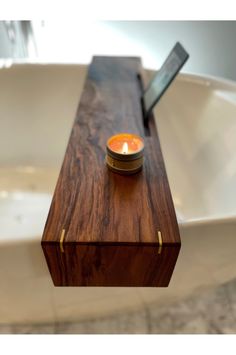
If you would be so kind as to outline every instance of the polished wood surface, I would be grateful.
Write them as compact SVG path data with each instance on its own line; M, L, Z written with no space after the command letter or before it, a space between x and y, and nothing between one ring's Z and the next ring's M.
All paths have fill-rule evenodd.
M50 271L55 285L78 286L167 286L171 276L180 248L180 240L178 226L157 132L152 117L149 127L144 128L141 103L141 84L139 75L141 67L140 58L94 57L89 69L87 78L74 123L43 235L42 244ZM145 160L142 172L131 176L124 176L113 173L105 166L106 143L109 137L120 132L129 132L141 135L145 142ZM162 238L162 250L158 255L159 242L158 230ZM170 257L168 262L168 249Z
M44 247L44 251L55 286L116 286L135 287L139 286L146 287L151 287L155 286L164 287L168 286L179 252L179 248L166 246L162 248L160 254L158 254L158 247L149 245L141 245L137 244L131 245L104 243L99 245L95 243L80 244L76 243L66 243L64 249L64 253L61 253L60 246L47 244Z

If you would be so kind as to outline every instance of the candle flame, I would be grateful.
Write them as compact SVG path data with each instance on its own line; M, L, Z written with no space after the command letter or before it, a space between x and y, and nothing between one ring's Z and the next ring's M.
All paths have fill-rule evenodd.
M129 153L128 152L128 144L126 141L123 145L122 149L122 153L125 154Z

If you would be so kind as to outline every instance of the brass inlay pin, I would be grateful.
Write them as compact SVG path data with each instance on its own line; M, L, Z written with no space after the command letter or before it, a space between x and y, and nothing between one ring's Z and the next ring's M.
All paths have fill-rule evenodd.
M160 231L158 231L158 242L159 240L158 254L161 254L162 246L162 236Z
M61 233L60 240L60 250L63 254L64 253L64 249L63 244L65 236L65 229L63 229Z

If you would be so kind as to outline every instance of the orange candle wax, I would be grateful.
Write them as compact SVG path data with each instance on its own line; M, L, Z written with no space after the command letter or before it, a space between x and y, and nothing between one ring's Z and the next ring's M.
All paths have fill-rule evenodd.
M141 137L137 135L128 133L122 133L111 137L108 141L107 145L110 150L116 153L125 154L132 154L140 152L144 147L144 145L143 141Z
M132 174L137 172L142 169L143 159L144 142L141 137L135 134L126 133L122 133L111 137L110 138L107 143L107 152L106 161L109 168L113 171L122 174Z

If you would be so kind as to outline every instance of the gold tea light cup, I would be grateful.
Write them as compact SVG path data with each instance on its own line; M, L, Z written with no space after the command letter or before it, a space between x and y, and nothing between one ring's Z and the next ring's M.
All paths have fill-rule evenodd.
M139 136L135 134L127 133L121 133L108 138L106 149L107 147L106 163L109 169L115 172L120 174L127 175L133 174L139 172L142 168L144 159L143 155L144 151L144 143L143 139Z

